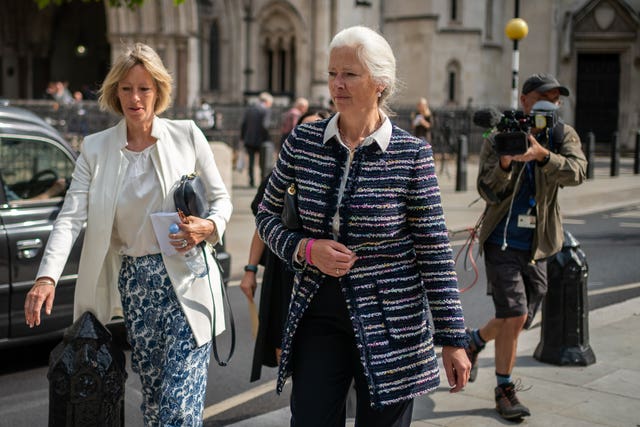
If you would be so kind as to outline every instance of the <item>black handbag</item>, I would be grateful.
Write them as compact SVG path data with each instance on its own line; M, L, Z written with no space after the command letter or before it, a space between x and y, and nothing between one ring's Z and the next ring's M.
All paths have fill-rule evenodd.
M288 229L293 231L302 229L301 219L299 215L297 199L297 188L295 183L291 183L284 193L284 204L281 216L282 224Z
M206 191L203 183L197 172L186 175L183 175L180 180L174 193L174 202L176 209L181 211L187 216L196 216L202 218L207 218L209 211L208 202L206 196ZM233 314L226 289L222 279L223 275L223 269L213 249L213 257L220 272L221 284L221 292L223 299L223 304L227 306L227 312L229 313L231 333L231 342L229 354L226 360L220 360L217 348L215 332L215 308L213 312L211 330L212 328L212 349L216 362L221 366L226 366L230 360L235 350L235 324ZM209 269L207 258L204 253L206 245L204 241L200 245L207 269ZM207 274L212 301L213 299L213 292L209 276Z
M202 218L208 217L208 202L206 198L206 193L204 185L198 174L194 172L190 174L182 176L174 193L174 201L176 209L181 211L187 216L196 216Z

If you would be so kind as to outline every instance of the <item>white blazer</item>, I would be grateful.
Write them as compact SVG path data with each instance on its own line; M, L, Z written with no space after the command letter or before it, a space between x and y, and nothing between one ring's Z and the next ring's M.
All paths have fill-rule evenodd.
M128 163L121 150L126 144L126 123L124 119L115 126L85 138L63 205L47 244L37 277L48 276L58 282L73 245L86 220L86 228L75 290L74 320L89 309L102 323L108 323L116 316L123 316L118 287L118 278L122 257L110 245L116 206ZM173 193L181 176L195 171L203 177L210 206L210 219L215 223L217 232L207 240L213 245L222 237L232 212L231 199L214 161L214 157L204 135L191 120L169 120L155 117L151 135L157 139L157 149L152 154L152 160L158 175L164 198L162 211L175 212ZM215 335L223 333L225 326L220 274L211 255L206 250L209 266L209 276L213 292L213 301L207 278L193 279L183 259L177 256L170 257L163 255L163 260L177 296L199 347L211 340L213 316L215 307ZM136 214L136 206L130 206L132 216Z

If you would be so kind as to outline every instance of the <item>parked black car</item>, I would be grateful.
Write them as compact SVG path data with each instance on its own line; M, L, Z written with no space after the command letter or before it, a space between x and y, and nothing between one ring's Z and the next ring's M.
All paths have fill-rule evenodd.
M80 235L73 248L56 290L54 306L50 316L45 316L39 327L31 329L25 323L23 310L25 297L33 283L54 221L61 207L78 155L60 133L35 114L27 110L0 104L0 349L12 346L59 336L66 327L72 324L74 291L84 232ZM230 255L219 245L216 250L225 272L225 284L229 278ZM43 197L44 193L51 188L59 189L53 197ZM68 184L60 188L61 178Z
M74 289L82 241L82 234L73 249L57 288L54 309L51 316L47 316L38 328L31 329L25 324L23 307L26 294L33 284L53 223L61 207L64 191L55 197L32 200L55 184L60 177L70 181L77 154L55 129L29 111L8 106L0 106L0 201L0 348L29 341L53 336L72 323Z

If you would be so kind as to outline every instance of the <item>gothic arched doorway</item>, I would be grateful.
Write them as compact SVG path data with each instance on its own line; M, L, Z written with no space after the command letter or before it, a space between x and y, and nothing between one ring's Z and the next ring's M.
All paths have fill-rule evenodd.
M105 5L101 2L83 2L75 1L58 6L52 5L40 11L33 0L3 0L0 4L0 73L0 97L25 99L34 98L44 98L48 81L57 80L67 82L71 90L80 90L89 94L97 88L107 71L110 63L110 49L106 35Z

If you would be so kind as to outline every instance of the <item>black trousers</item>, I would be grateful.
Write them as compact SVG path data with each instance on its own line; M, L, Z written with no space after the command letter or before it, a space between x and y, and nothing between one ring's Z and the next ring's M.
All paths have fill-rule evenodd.
M248 156L248 168L249 184L251 187L255 187L254 172L255 163L256 155L260 156L259 155L260 151L260 147L245 146ZM260 170L261 175L258 181L262 181L262 175L263 171Z
M357 396L355 427L410 427L413 405L413 400L406 400L394 405L386 405L381 409L373 409L370 404L367 382L360 359L346 305L337 280L332 278L320 286L319 292L313 299L296 333L292 355L293 369L293 385L291 399L291 427L341 427L345 425L346 417L346 398L353 378Z

